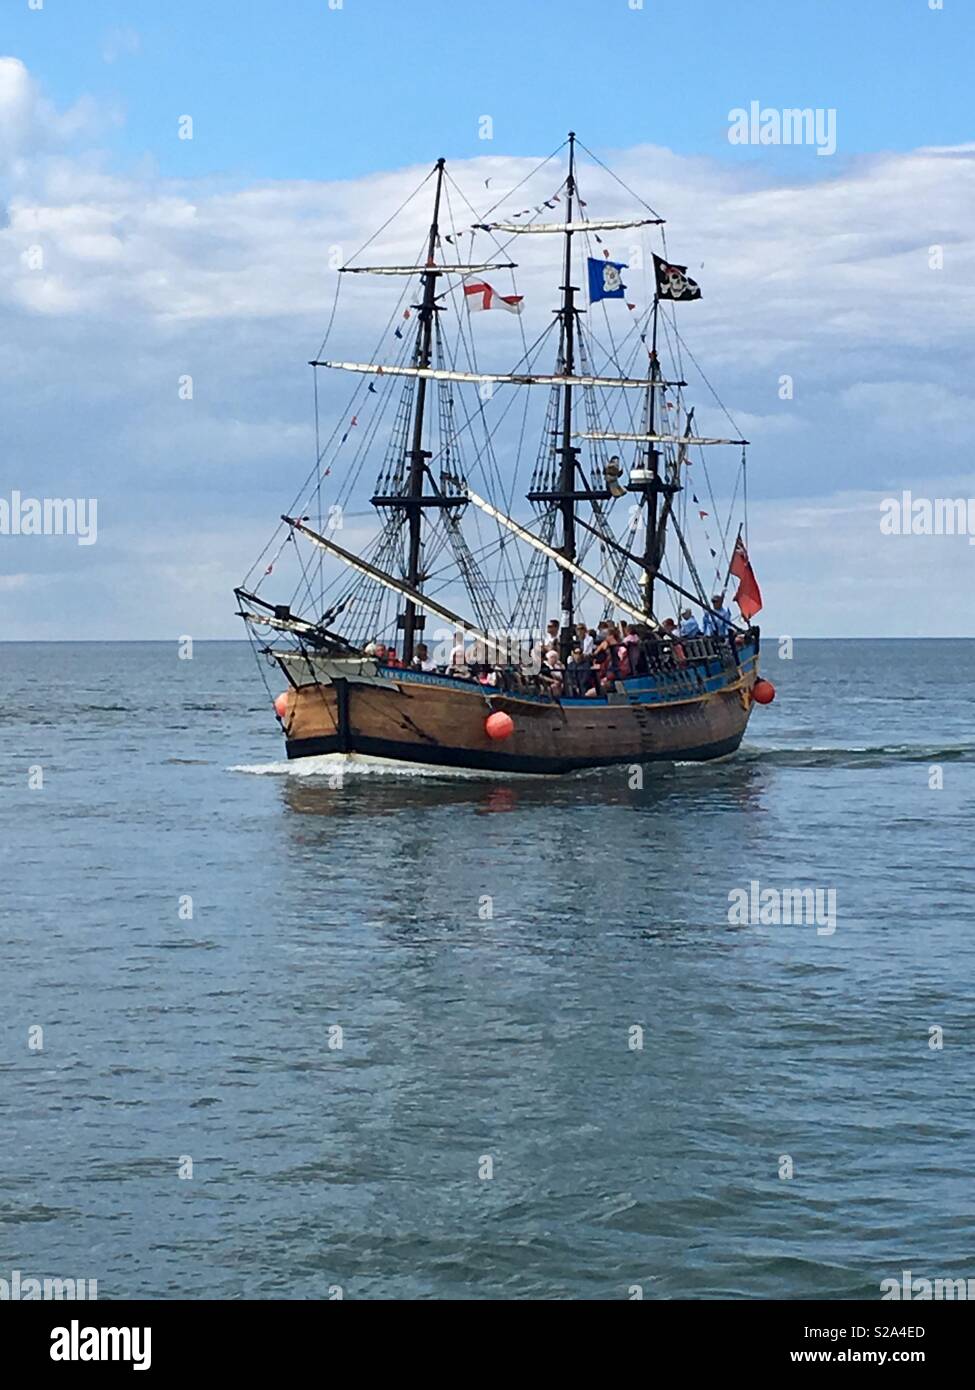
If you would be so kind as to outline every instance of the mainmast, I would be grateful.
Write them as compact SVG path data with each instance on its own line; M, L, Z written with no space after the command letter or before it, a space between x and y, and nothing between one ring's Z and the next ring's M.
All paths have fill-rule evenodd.
M567 383L563 388L562 413L561 463L559 479L561 526L561 553L566 560L574 562L576 553L574 487L578 448L572 444L572 387ZM575 288L571 283L572 224L575 192L575 132L569 131L569 161L566 185L567 209L564 251L561 319L562 327L562 370L568 377L574 373L575 333ZM561 575L561 654L563 661L568 657L574 637L574 575L566 568Z
M427 377L419 376L417 382L410 449L407 454L409 468L406 490L401 503L408 516L408 546L406 584L415 591L422 577L421 570L422 521L426 459L432 455L422 447L427 383ZM418 311L419 323L416 351L414 355L415 365L422 369L430 368L435 314L440 311L435 302L437 275L432 269L439 235L438 227L445 161L441 156L436 165L437 175L433 215L427 247L427 269L422 277L423 295ZM401 620L403 631L403 661L408 665L413 659L415 633L422 629L424 621L412 599L408 599Z
M576 503L581 500L608 500L611 495L607 489L594 489L584 482L580 488L577 477L578 446L573 445L573 383L567 379L562 382L561 412L557 429L558 447L555 451L559 464L556 487L530 491L527 495L531 502L556 504L560 515L560 542L558 553L572 565L576 556ZM561 324L559 373L563 378L575 378L577 313L574 300L579 287L572 285L572 223L576 197L575 166L575 133L570 131L568 136L569 152L568 173L565 186L567 210L564 231L562 303L557 313ZM575 574L572 568L563 567L561 579L561 653L563 660L568 657L574 640L575 608ZM614 378L606 384L618 385Z

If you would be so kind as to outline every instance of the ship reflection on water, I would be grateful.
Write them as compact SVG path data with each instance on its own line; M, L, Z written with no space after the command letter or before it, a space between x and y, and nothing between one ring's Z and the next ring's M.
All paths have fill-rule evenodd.
M399 816L449 808L464 809L476 815L541 811L556 814L577 810L596 809L694 815L695 811L712 816L717 810L761 811L768 774L759 763L729 760L724 763L683 767L660 765L639 770L628 766L561 778L523 778L507 782L491 779L405 775L361 776L356 769L340 777L336 773L284 778L282 798L287 810L296 815L327 818Z
M548 949L567 932L598 938L619 933L646 941L659 936L674 942L716 930L727 936L727 891L741 877L742 857L759 851L767 832L769 771L754 761L645 769L642 786L629 766L569 778L498 780L347 773L338 786L326 775L286 776L280 790L288 868L280 891L301 900L287 909L293 920L304 920L316 951L332 949L337 941L380 939L388 946L436 942L508 944L529 950Z

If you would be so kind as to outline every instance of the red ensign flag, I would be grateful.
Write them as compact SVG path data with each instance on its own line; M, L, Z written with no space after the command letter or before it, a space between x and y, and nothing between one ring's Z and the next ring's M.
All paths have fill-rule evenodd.
M743 617L747 622L763 608L760 590L749 560L748 554L740 535L736 541L729 572L740 582L735 598Z

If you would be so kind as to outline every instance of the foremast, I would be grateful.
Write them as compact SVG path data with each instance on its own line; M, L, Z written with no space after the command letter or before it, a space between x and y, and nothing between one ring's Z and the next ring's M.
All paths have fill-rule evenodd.
M574 561L576 557L574 484L578 449L572 442L572 386L567 384L563 387L562 414L561 462L559 479L561 527L561 553L566 560ZM574 370L575 344L575 288L572 284L571 254L573 233L571 229L575 196L575 133L570 130L568 171L566 183L567 210L564 249L561 319L562 341L562 370L570 377ZM561 575L561 610L562 660L568 657L573 635L575 618L574 574L566 568Z
M427 378L420 376L417 381L410 448L408 452L409 467L406 490L398 504L407 512L408 534L406 582L415 591L421 579L422 529L422 516L424 504L426 461L431 455L422 448L427 387ZM445 162L442 156L437 162L437 170L433 215L428 238L426 268L422 276L423 293L418 311L419 321L415 365L422 369L430 368L435 314L439 311L436 301L437 276L433 269L439 233L439 221ZM402 617L403 631L403 659L407 665L413 660L416 633L424 624L413 599L407 599Z

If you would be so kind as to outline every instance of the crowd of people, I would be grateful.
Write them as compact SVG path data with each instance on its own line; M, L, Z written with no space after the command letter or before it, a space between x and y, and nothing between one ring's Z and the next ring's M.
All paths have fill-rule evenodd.
M567 657L563 660L562 628L556 619L550 621L540 650L541 674L553 695L595 698L614 692L618 681L651 674L651 664L647 643L653 643L658 664L663 668L678 669L687 663L682 641L703 636L727 636L733 629L731 614L724 605L724 595L714 596L714 612L707 611L702 629L689 608L681 611L679 624L674 618L665 619L657 628L634 622L622 625L603 619L594 630L581 623L576 625Z
M714 595L700 625L689 607L680 611L679 620L666 618L656 627L640 623L619 624L603 619L592 629L580 621L569 636L556 618L548 622L545 636L533 646L528 665L540 688L558 698L565 696L597 698L613 691L618 681L651 673L648 644L652 644L658 667L678 669L687 664L684 643L701 636L735 641L733 620L722 593ZM409 667L415 671L456 675L495 687L501 680L499 668L490 662L491 653L480 649L481 644L467 645L464 632L456 632L447 661L438 665L431 657L427 643L418 643ZM404 664L391 644L370 642L363 651L385 666L402 669Z

